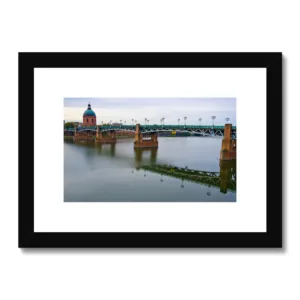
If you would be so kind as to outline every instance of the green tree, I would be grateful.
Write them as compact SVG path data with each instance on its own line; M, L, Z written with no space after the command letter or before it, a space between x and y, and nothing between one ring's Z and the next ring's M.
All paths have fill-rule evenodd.
M76 127L74 125L74 122L66 122L64 126L66 129L72 128Z

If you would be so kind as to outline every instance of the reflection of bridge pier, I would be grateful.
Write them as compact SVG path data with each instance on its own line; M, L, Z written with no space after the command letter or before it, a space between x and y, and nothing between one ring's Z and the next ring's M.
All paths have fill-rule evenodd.
M135 161L137 166L140 166L142 164L143 158L143 153L151 152L150 153L150 164L155 164L157 159L157 148L143 149L144 148L136 148L134 149L135 155Z
M109 155L113 157L115 156L116 148L116 143L107 143L107 145L103 145L106 143L96 143L94 144L96 148L98 153L101 154Z
M110 148L110 154L113 158L115 155L116 143L111 143Z
M144 139L141 131L140 124L136 124L134 147L135 148L157 148L158 146L157 132L151 132L150 135L150 139Z
M225 193L226 195L229 184L231 184L233 179L234 179L234 182L236 182L236 160L220 160L219 164L220 168L220 192Z
M109 134L103 134L102 130L101 132L98 125L96 128L96 135L95 142L100 143L104 143L102 144L109 143L116 143L116 134L114 130L111 130L107 133Z

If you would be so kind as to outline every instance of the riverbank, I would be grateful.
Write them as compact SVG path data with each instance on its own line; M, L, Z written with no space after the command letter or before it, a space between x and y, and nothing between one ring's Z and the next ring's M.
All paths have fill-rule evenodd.
M131 136L116 136L116 139L119 140L129 140L135 138ZM73 140L73 136L64 136L64 140L66 141L70 141Z
M64 140L67 141L73 140L73 136L64 136Z

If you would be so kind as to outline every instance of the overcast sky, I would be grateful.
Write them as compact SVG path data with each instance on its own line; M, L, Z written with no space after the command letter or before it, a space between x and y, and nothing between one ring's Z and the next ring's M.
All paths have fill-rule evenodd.
M216 116L215 125L222 125L226 122L225 118L230 118L230 123L236 126L236 98L64 98L64 117L66 121L82 121L82 116L89 102L97 117L97 124L105 123L111 121L115 122L126 121L126 124L131 124L133 119L142 124L145 123L144 118L150 119L150 124L160 124L160 118L165 117L165 124L178 124L178 117L180 120L180 124L184 125L184 117L187 116L186 124L195 125L199 124L199 118L202 118L202 125L211 125L212 121L211 116Z

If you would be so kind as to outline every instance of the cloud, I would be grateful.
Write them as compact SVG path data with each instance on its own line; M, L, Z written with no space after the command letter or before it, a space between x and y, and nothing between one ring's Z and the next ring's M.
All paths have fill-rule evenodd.
M225 117L229 117L234 126L236 123L236 98L64 98L64 114L65 120L82 120L82 115L89 102L97 116L97 123L113 121L118 123L120 120L128 122L126 124L132 123L132 119L136 120L140 123L144 123L145 118L149 119L151 124L160 124L160 118L165 117L165 124L177 124L178 117L183 121L183 117L187 116L187 124L199 124L198 118L202 118L202 124L212 124L211 116L214 115L216 116L215 124L225 124Z

